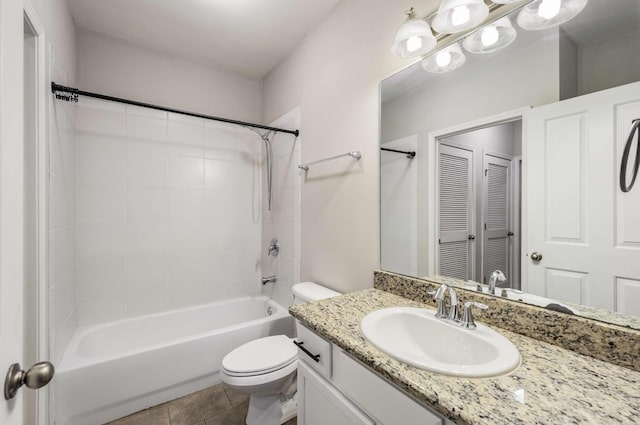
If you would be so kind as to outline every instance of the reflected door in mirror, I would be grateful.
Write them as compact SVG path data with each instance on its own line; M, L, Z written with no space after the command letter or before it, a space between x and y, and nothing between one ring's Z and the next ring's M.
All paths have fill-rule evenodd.
M475 220L475 206L473 188L473 151L442 144L439 150L438 173L439 200L438 211L439 228L438 241L438 274L464 280L473 279L475 272L474 264L475 248L474 224Z
M640 118L640 83L627 85L533 109L525 114L527 132L526 137L528 234L527 253L539 252L543 256L538 262L525 257L529 292L564 301L632 314L640 314L640 264L637 260L640 248L640 194L622 193L616 185L623 134L617 129L631 123L631 117Z

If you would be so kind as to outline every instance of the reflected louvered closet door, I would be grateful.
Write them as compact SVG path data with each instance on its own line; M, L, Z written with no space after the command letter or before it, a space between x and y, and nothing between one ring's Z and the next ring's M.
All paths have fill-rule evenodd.
M473 244L471 239L473 218L473 206L472 165L473 155L471 151L441 144L439 148L439 166L438 173L439 177L438 232L439 247L438 258L438 274L465 280L471 279L473 274Z
M504 272L508 280L511 280L511 259L510 232L511 184L510 179L511 161L489 155L484 155L484 230L483 234L484 258L483 276L486 284L493 270L500 270Z

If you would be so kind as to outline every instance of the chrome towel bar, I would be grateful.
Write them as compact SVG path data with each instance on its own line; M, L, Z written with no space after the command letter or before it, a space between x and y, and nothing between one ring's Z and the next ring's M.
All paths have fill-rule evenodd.
M322 159L305 164L301 164L297 167L303 170L308 171L310 166L316 164L336 159L343 157L350 156L356 160L360 160L362 156L360 151L351 151L346 153Z

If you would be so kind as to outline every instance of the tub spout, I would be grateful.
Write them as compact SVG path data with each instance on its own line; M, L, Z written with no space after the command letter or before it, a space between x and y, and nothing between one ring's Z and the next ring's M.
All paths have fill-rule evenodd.
M265 277L262 278L262 284L265 285L268 283L271 283L276 282L277 279L275 275L271 276Z

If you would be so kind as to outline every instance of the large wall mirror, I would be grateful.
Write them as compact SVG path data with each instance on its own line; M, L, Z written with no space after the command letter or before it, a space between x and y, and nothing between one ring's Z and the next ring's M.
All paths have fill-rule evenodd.
M640 118L640 0L589 0L583 11L566 23L542 30L524 30L518 23L518 14L533 3L525 2L506 16L517 37L508 46L494 52L476 53L466 37L440 44L428 59L419 61L381 82L381 269L415 277L440 276L470 290L486 290L494 270L505 272L506 282L498 281L495 295L640 329L640 183L626 193L620 186L621 160L635 120ZM631 181L639 142L637 135L632 138L624 180ZM490 36L478 38L481 45L492 41Z

